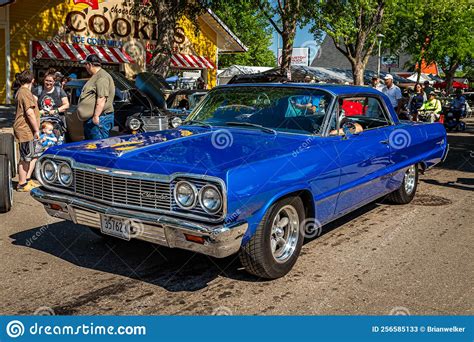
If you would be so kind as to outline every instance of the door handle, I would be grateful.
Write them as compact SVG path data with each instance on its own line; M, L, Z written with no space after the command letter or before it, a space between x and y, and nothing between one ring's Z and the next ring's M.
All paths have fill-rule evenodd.
M389 140L384 140L380 141L381 144L385 144L388 145L389 144Z

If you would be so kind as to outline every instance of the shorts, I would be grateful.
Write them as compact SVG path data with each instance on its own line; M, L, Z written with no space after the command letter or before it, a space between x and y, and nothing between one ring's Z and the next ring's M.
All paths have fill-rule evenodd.
M22 161L29 162L38 157L42 154L38 152L36 145L38 144L36 141L32 140L33 141L21 142L19 143L20 157L20 161Z

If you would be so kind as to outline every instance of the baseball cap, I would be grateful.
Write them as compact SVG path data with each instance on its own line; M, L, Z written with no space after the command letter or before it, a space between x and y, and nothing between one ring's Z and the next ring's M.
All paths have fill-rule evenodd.
M388 80L389 79L393 80L393 76L390 74L386 74L386 77L385 75L384 80Z
M102 63L101 59L95 54L90 54L92 55L88 55L86 59L82 61L81 60L81 64L84 64L89 63L95 65L101 65Z

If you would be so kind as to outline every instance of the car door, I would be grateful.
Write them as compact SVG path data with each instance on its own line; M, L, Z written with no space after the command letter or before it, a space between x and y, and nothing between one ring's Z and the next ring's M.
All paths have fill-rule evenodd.
M389 178L387 169L391 164L388 136L388 130L392 123L391 119L377 96L373 95L364 95L360 96L341 98L337 116L338 122L350 122L363 128L363 132L347 135L338 135L336 146L338 161L340 168L339 194L336 206L336 216L340 216L377 198L387 193L387 185ZM346 116L343 108L350 108Z

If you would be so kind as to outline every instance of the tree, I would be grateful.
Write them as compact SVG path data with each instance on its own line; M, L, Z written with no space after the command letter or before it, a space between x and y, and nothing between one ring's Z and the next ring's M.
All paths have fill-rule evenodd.
M157 36L156 49L152 52L153 56L153 61L152 68L154 72L164 77L167 75L170 65L170 57L173 53L172 49L177 21L184 15L190 18L193 22L197 22L197 18L205 9L205 5L199 1L189 0L134 0L138 6L147 5L152 6L157 22Z
M398 4L395 14L395 24L388 30L386 42L409 54L413 57L413 62L417 67L417 71L420 76L422 60L427 64L436 63L442 69L446 76L446 81L450 90L454 75L459 66L469 61L470 56L473 56L473 37L471 32L473 24L473 12L468 0L414 0L410 2Z
M264 66L276 66L276 60L274 54L270 48L272 41L272 31L268 21L253 3L241 1L242 2L224 3L220 6L214 5L212 9L240 39L248 48L248 52L235 54L219 54L219 67L227 67L234 64L241 65Z
M428 62L435 62L441 68L445 75L448 93L452 90L452 84L456 72L461 65L467 66L472 63L472 58L474 58L474 38L472 32L472 27L474 27L474 15L472 5L469 4L469 0L445 0L447 6L441 21L440 29L431 37L431 43L424 56Z
M307 12L306 9L307 3L300 0L253 0L261 12L269 21L275 30L282 38L282 52L281 57L280 72L284 75L290 76L291 57L297 26L302 26L306 19Z
M390 15L387 14L392 11L393 5L392 0L322 0L313 2L309 5L309 17L313 17L313 25L310 30L314 34L316 39L321 41L324 33L331 37L336 47L350 62L353 74L354 85L363 85L364 81L364 72L368 61L373 52L377 42L376 38L377 34L383 32L390 23Z

